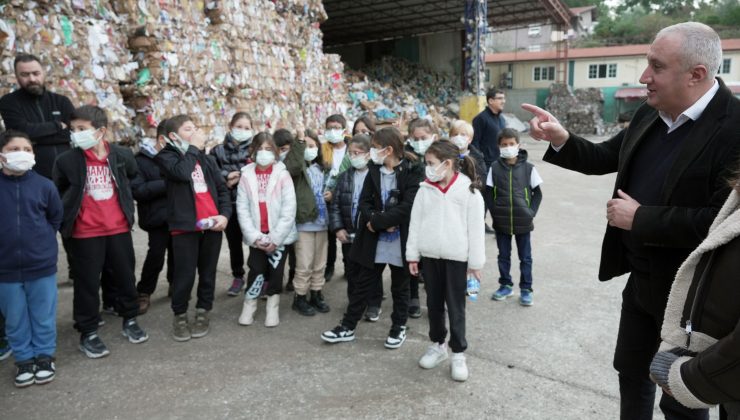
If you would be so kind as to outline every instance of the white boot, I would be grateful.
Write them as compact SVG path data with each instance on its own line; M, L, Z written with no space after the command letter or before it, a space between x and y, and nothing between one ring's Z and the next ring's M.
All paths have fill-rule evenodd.
M250 326L254 321L254 315L257 309L257 299L251 299L245 297L242 311L238 321L239 325Z
M265 327L276 327L279 323L279 311L280 295L278 294L268 296L266 304L266 310Z

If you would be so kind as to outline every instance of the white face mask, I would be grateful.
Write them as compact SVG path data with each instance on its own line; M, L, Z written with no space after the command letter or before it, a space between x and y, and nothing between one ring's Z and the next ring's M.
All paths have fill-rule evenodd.
M313 147L315 148L306 148L304 151L304 159L308 162L313 162L316 158L318 155L318 147Z
M263 167L271 165L275 159L275 155L272 151L266 150L258 150L256 157L256 161L257 165Z
M252 130L245 130L237 128L233 128L230 133L233 138L240 143L247 142L247 144L251 143L251 139L252 139L254 134Z
M157 144L156 140L151 138L145 137L146 138L142 138L140 145L141 149L145 150L151 154L155 155L159 152L156 148Z
M507 159L517 157L519 153L519 146L517 145L518 146L514 146L504 147L500 148L500 152L501 156L502 157Z
M408 139L414 151L419 155L423 156L434 141L436 137L435 134L429 138L421 139L420 140Z
M7 162L3 163L3 167L13 172L25 172L31 169L35 164L35 158L33 153L22 151L15 151L3 154Z
M446 171L444 171L440 174L438 170L444 166L444 162L442 162L435 167L427 166L425 169L425 174L428 180L432 182L439 182L444 178Z
M284 151L279 154L279 159L282 163L284 161L287 156L289 152L290 151Z
M351 164L354 168L359 170L363 169L367 166L368 160L367 156L363 155L359 155L361 156L356 156L351 158Z
M176 136L177 142L173 141L169 139L167 141L177 149L183 154L185 154L190 146L191 145L176 133L172 133Z
M371 159L374 163L378 165L382 165L387 156L380 156L380 151L384 149L371 148L370 151L370 155Z
M464 150L467 148L468 144L468 137L464 135L458 135L453 137L452 138L451 136L450 141L457 146L460 150Z
M99 143L100 139L95 136L96 129L89 129L84 131L74 132L70 133L70 137L73 144L77 147L83 150L87 150L95 146Z
M343 130L339 129L330 129L325 132L324 136L326 140L333 144L339 143L339 142L343 141L344 137L343 134Z

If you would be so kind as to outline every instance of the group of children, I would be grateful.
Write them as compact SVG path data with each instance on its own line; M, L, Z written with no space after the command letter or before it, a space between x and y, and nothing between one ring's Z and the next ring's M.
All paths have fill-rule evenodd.
M390 268L392 302L391 327L384 346L393 350L405 343L407 318L421 316L419 281L424 279L432 344L419 361L421 368L433 368L447 359L445 311L449 318L452 378L466 381L465 299L467 278L480 280L485 258L483 190L490 194L499 250L500 285L492 299L501 300L511 295L510 258L512 235L516 239L522 261L521 304L531 304L531 254L528 235L541 198L539 177L518 146L518 133L505 129L499 139L503 158L489 170L485 189L480 182L486 171L480 152L471 146L472 126L460 120L452 124L449 139L440 139L436 127L426 118L410 121L407 141L395 126L378 129L368 116L355 121L350 137L343 115L328 116L322 137L310 130L256 132L248 113L235 114L224 142L205 153L205 136L188 115L173 116L158 124L156 138L143 138L136 156L129 150L106 141L107 119L104 109L86 105L74 111L70 126L73 149L59 156L54 167L54 184L30 170L33 165L33 149L26 134L8 131L0 138L2 170L0 192L5 203L19 203L0 209L7 220L20 220L1 229L7 237L18 237L19 246L4 251L20 255L18 260L0 262L0 309L7 320L6 331L18 365L17 386L48 382L54 378L57 231L61 231L74 279L74 322L80 334L80 350L93 359L110 354L99 335L101 273L109 273L114 311L122 317L122 334L133 344L149 339L135 317L147 311L167 254L167 277L173 315L172 338L180 342L208 335L223 231L227 236L233 279L227 295L245 294L239 325L253 325L260 298L266 299L265 327L279 325L279 305L285 277L294 293L292 309L304 316L331 311L321 291L332 272L340 240L349 301L340 324L320 335L328 343L352 341L360 319L376 322L380 317L385 267ZM136 199L140 227L148 233L149 247L138 285L135 281L132 237ZM195 316L188 317L189 301L198 271ZM246 273L242 243L249 247Z

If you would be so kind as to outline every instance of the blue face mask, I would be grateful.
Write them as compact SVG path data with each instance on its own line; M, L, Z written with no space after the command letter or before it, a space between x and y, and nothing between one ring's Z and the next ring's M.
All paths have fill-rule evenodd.
M173 141L169 139L167 141L173 146L177 149L183 154L185 154L190 146L190 144L181 138L178 134L174 133L173 133L175 136L177 140Z

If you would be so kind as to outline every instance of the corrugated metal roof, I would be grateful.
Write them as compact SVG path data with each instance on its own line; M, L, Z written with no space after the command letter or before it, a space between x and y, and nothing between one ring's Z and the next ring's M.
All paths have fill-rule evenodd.
M323 0L328 19L320 25L324 36L324 45L333 46L360 43L432 33L451 32L464 30L463 20L466 1L460 0ZM570 13L562 0L488 0L488 27L497 28L515 27L528 24L553 22L570 28Z

